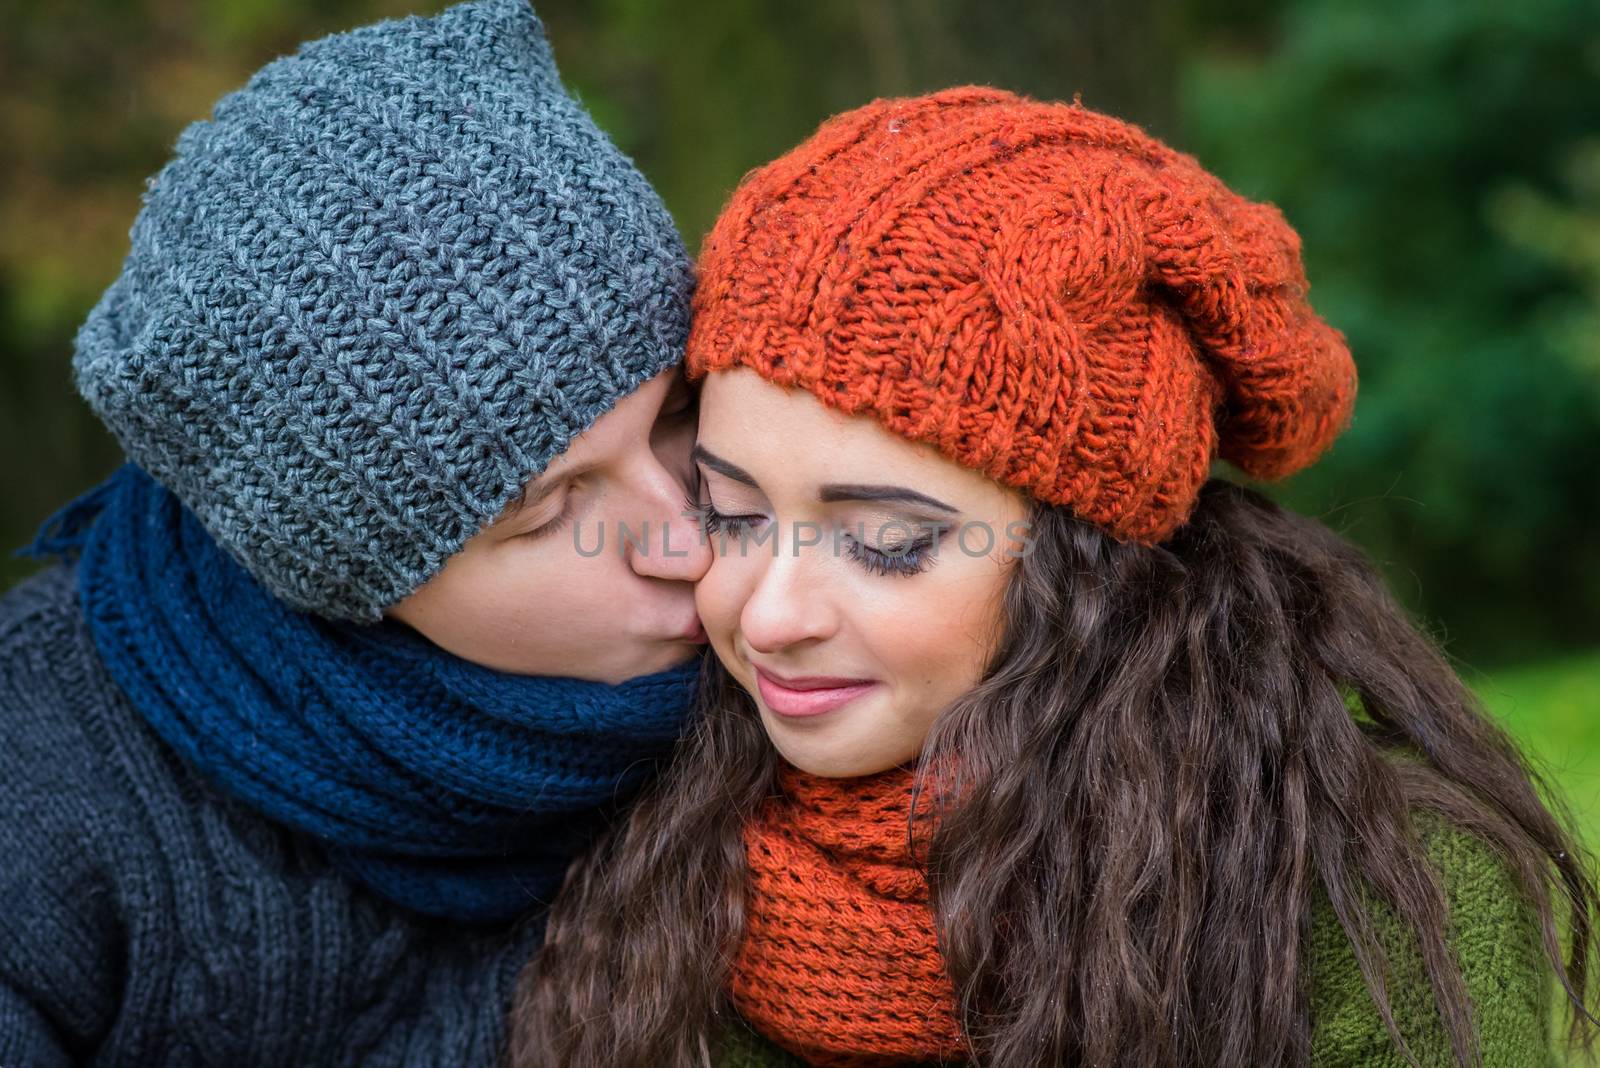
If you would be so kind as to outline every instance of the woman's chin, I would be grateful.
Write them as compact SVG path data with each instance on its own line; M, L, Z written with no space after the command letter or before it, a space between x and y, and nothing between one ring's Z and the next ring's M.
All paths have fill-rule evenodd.
M770 739L780 756L788 763L803 772L823 778L853 778L871 775L888 770L904 762L892 754L881 754L865 748L853 737L828 738L823 736L826 732L809 732L805 737L796 737L781 724L775 724L763 713Z

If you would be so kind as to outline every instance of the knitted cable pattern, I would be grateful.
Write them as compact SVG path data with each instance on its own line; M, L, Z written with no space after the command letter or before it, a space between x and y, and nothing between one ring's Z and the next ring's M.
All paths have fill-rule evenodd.
M925 876L908 843L912 773L903 768L860 779L825 779L782 765L779 795L770 798L744 833L749 872L746 927L732 972L730 996L741 1015L775 1044L817 1065L870 1066L961 1057L966 1047L955 1018L954 992L939 953Z
M914 99L884 99L829 119L806 143L745 177L706 240L687 353L691 378L742 365L783 386L808 390L833 409L871 415L893 431L1044 501L1060 504L1121 538L1156 544L1188 519L1214 456L1228 460L1256 479L1279 479L1310 464L1351 419L1358 375L1343 336L1310 309L1298 237L1276 207L1236 196L1190 156L1172 149L1132 125L1077 105L1041 103L995 89L957 88Z
M825 780L785 771L783 797L771 800L746 840L752 874L749 932L740 951L732 988L740 1018L725 1021L714 1038L716 1068L799 1068L803 1065L973 1064L951 1041L954 1020L925 895L908 864L904 830L912 776L901 770L865 780ZM1551 1035L1551 996L1560 996L1543 951L1538 913L1523 896L1516 875L1488 843L1432 811L1412 813L1422 848L1441 878L1450 918L1448 935L1472 1003L1483 1064L1497 1068L1555 1068L1561 1062ZM1399 1052L1372 999L1348 938L1320 885L1314 890L1302 961L1310 1012L1311 1068L1404 1068L1411 1063ZM1450 1068L1456 1064L1413 934L1386 903L1376 901L1372 917L1388 963L1387 992L1396 1023L1419 1065ZM913 899L924 916L906 910Z
M432 17L387 21L315 41L268 65L179 136L175 157L150 181L123 269L79 330L73 366L79 390L136 462L179 495L221 544L280 600L334 618L369 621L426 580L574 438L640 384L679 361L686 332L691 267L669 215L644 178L565 92L539 21L525 0L472 0Z

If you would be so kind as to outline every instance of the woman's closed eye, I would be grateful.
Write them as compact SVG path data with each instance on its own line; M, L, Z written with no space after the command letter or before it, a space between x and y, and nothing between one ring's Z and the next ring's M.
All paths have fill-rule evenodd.
M932 551L939 539L936 531L926 530L921 534L896 542L881 541L876 545L840 532L831 542L825 538L818 544L842 546L846 555L870 574L908 576L924 572L937 560ZM707 535L721 533L734 537L750 534L768 518L760 513L728 513L718 510L709 500L691 501L687 505Z
M875 547L848 535L839 538L850 557L872 574L909 576L925 572L938 559L932 551L938 540L937 535L931 531L897 543L882 543Z
M765 516L757 514L728 514L720 511L708 500L696 501L690 500L690 509L696 514L702 530L707 534L722 532L738 536L749 533L757 523L765 520Z

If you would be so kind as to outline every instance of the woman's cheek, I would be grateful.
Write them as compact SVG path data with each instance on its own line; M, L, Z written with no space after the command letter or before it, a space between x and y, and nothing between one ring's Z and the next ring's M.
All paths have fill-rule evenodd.
M739 592L742 586L737 559L716 558L705 575L695 586L695 600L696 610L708 635L721 653L728 651L743 605L743 599Z
M893 641L873 641L875 655L889 667L910 707L905 711L909 717L926 718L928 727L941 709L978 684L991 648L985 637L992 628L996 583L968 560L958 558L940 562L929 573L892 584L871 607L877 618L865 621L860 633L879 636L893 635Z

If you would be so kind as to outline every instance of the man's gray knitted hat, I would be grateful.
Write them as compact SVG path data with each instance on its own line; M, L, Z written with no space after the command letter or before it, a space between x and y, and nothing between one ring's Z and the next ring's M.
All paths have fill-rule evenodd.
M580 433L640 384L681 360L692 268L671 219L653 189L562 87L545 35L527 0L472 0L432 17L383 22L313 42L265 67L178 139L175 157L149 184L123 269L78 333L74 367L78 388L134 460L177 495L218 541L272 592L294 607L335 618L368 621L426 581Z

